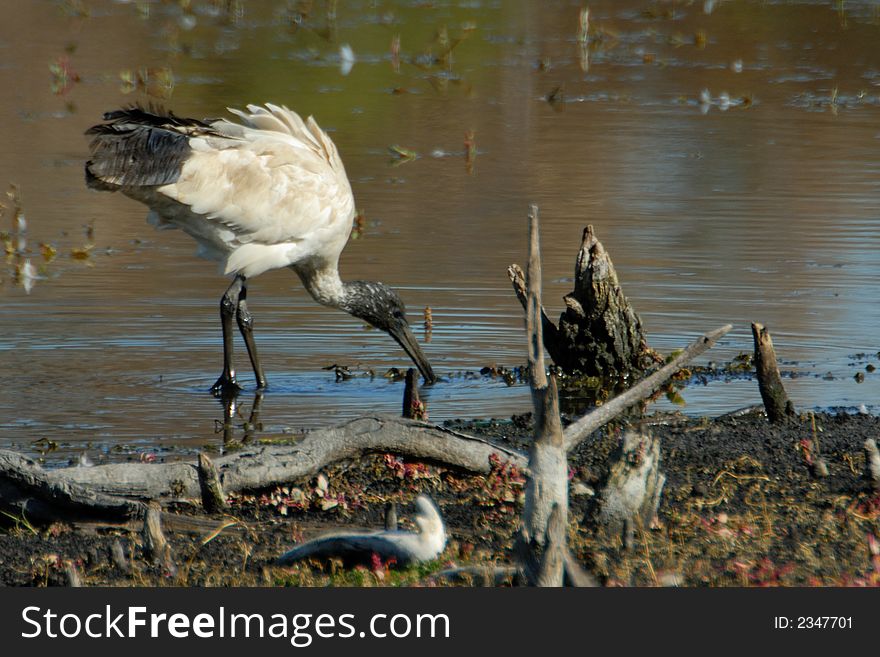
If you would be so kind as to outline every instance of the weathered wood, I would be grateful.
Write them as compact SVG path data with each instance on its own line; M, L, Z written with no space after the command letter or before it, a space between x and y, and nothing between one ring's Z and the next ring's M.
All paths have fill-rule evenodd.
M542 305L541 311L542 338L545 348L554 362L557 361L558 330L555 324L547 315L545 310ZM508 268L507 272L515 293L522 306L524 311L529 310L527 306L528 302L526 288L525 274L520 266L516 264L512 264Z
M866 477L870 482L875 492L880 492L880 451L874 439L867 439L864 444L864 449L866 461Z
M536 580L537 587L557 587L563 585L564 577L566 546L566 524L559 505L554 505L546 530L546 545L542 556L542 560Z
M541 310L541 268L538 208L533 205L529 209L529 263L526 275L526 327L531 388L535 419L534 442L530 452L523 515L523 527L517 540L525 574L529 585L562 586L564 573L562 555L566 549L564 531L555 535L555 543L548 535L552 515L557 514L555 521L565 527L568 516L568 468L559 409L558 392L555 377L547 378L543 353ZM545 557L550 560L545 567Z
M707 350L732 329L732 325L727 325L705 334L696 340L670 362L628 390L595 409L567 427L564 432L565 448L569 452L595 431L609 422L629 407L651 395L687 363Z
M0 500L0 507L27 518L45 520L62 517L64 512L74 515L91 518L109 518L120 520L143 516L144 508L142 503L96 490L90 486L82 485L74 480L54 476L32 460L12 451L0 450L0 491L4 492ZM71 467L67 471L86 471L90 468Z
M775 352L770 334L764 326L758 323L751 323L754 342L754 357L760 393L770 422L775 423L785 422L795 415L795 409L786 392L782 382Z
M611 458L609 471L600 487L594 507L585 519L586 524L602 526L612 535L623 535L625 545L632 543L632 534L636 526L649 527L657 512L666 478L661 469L661 454L660 441L649 435L632 432L626 432L620 445Z
M267 445L241 450L215 460L224 491L235 492L272 487L315 475L330 463L356 459L371 453L393 453L486 475L491 469L491 459L496 458L525 470L528 459L519 451L479 438L421 422L377 415L358 418L336 426L311 431L295 445ZM192 462L160 463L121 463L82 468L75 467L46 470L14 452L0 450L0 490L6 490L25 473L31 485L41 490L77 492L77 499L91 500L91 505L77 506L88 511L89 507L123 516L128 513L143 513L143 505L126 498L149 499L200 499L201 492L196 464ZM46 493L43 507L52 508L55 498ZM29 519L33 518L29 507L11 509L16 513L24 511ZM60 495L62 503L69 505L66 496ZM107 510L101 505L107 500ZM14 489L30 490L23 486ZM7 501L3 496L0 506Z
M581 245L576 261L574 276L574 290L564 297L566 308L559 318L556 350L559 355L555 362L563 371L611 379L629 375L639 376L644 370L655 362L653 353L648 347L647 339L640 319L624 295L611 259L601 242L597 239L592 225L588 225L583 232Z
M226 496L220 481L219 473L211 460L203 451L198 454L198 473L202 503L205 510L209 513L217 513L221 512L227 508Z

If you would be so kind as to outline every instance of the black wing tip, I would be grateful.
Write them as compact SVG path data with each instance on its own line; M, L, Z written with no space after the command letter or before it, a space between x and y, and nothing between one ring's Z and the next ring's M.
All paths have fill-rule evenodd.
M139 102L130 104L119 109L105 112L102 117L104 121L111 122L103 126L124 123L153 127L192 127L211 128L210 124L202 120L186 117L179 117L172 111L167 109L163 106L151 102L145 105ZM101 126L95 126L89 130L95 130Z
M86 186L90 189L101 191L108 191L110 192L117 191L121 186L106 182L93 173L91 169L94 163L91 159L85 163L84 169Z

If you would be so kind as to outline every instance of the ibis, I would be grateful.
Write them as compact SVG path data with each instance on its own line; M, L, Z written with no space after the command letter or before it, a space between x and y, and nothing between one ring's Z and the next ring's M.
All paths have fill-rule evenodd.
M240 391L233 362L234 324L239 327L259 389L266 388L267 382L253 336L253 318L247 307L247 282L265 271L286 267L297 273L307 291L318 303L344 311L388 333L403 348L429 384L437 379L407 322L404 303L393 289L377 281L342 281L337 265L351 232L356 209L351 187L335 144L310 116L306 121L284 105L247 106L247 110L228 110L241 120L183 118L161 109L134 106L104 114L104 122L89 128L91 155L85 166L86 184L97 191L119 191L149 207L148 221L158 228L179 228L197 241L200 256L219 262L232 281L219 302L223 341L223 371L211 389L216 394L226 396Z

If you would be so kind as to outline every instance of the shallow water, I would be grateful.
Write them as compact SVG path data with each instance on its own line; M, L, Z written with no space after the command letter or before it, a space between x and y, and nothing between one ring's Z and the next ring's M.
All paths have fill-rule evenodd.
M226 284L213 264L199 260L185 234L152 231L135 201L85 190L81 168L87 152L83 132L108 109L138 100L163 102L182 115L219 116L225 107L272 100L316 117L338 143L365 223L342 257L343 277L382 280L400 289L418 336L439 373L449 378L426 392L431 419L509 416L530 407L527 387L454 373L525 361L521 311L505 278L507 264L524 261L526 205L540 204L546 304L555 317L570 281L582 227L591 222L613 257L625 291L641 315L653 347L665 352L684 345L704 331L730 321L736 329L701 362L726 360L751 348L750 321L769 327L785 369L798 372L788 389L797 406L880 410L880 371L865 372L868 362L880 367L880 309L876 292L880 271L880 13L875 2L699 2L591 1L591 37L585 56L577 37L580 2L338 2L334 28L321 2L293 29L292 3L236 3L243 11L229 14L197 0L187 15L173 2L0 2L0 107L3 113L0 185L18 184L27 224L25 253L38 274L27 294L13 274L23 260L11 255L0 272L0 364L6 384L0 393L0 444L24 447L41 438L62 442L60 453L123 454L216 441L222 406L206 392L221 366L217 304ZM328 424L367 410L398 411L403 385L378 376L338 382L326 366L337 363L383 372L409 363L391 340L343 314L316 306L288 271L276 271L252 281L249 300L270 385L260 413L265 432ZM760 401L754 381L736 380L685 389L685 413L715 415ZM124 88L121 71L168 68L175 81L169 95L154 70L149 94ZM246 387L239 409L242 424L254 400L246 356L239 344L239 374ZM437 29L444 24L456 45L450 62L434 62ZM349 43L357 59L347 76L340 68L339 45ZM394 144L417 152L417 159L399 163L387 151ZM49 63L79 75L66 88ZM477 152L468 167L464 139L473 130ZM434 316L429 343L420 318L427 305ZM400 70L395 72L389 46L400 35ZM58 255L47 264L38 244L52 244ZM70 254L93 243L84 260ZM13 227L7 211L0 232Z

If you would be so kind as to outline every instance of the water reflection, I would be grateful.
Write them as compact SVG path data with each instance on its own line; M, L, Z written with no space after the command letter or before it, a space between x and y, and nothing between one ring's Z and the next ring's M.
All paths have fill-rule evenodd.
M204 390L220 369L216 302L227 285L180 234L152 232L135 202L90 195L82 183L83 131L108 110L158 93L179 114L218 116L228 107L272 100L315 115L340 148L364 221L341 259L344 278L382 280L400 290L412 318L431 307L431 339L424 351L446 380L428 391L430 418L510 416L529 407L528 389L488 378L455 375L494 365L513 367L525 361L521 312L505 278L506 266L524 258L526 205L542 206L545 302L553 316L561 309L583 225L591 222L613 257L625 291L641 315L653 347L665 352L681 347L709 328L731 322L736 330L707 357L719 362L751 349L750 322L759 321L771 329L784 368L797 373L788 390L798 405L877 409L880 374L864 369L880 360L877 245L880 234L880 121L880 20L875 2L751 2L659 3L642 0L591 1L585 41L578 38L581 5L529 2L337 3L337 15L328 16L322 3L122 3L94 0L86 13L68 10L76 3L31 2L5 12L0 47L3 123L0 189L16 182L27 219L26 242L9 244L0 277L0 369L13 385L0 392L2 441L22 445L43 436L77 448L133 451L216 441L217 404ZM272 376L260 415L265 434L330 423L368 409L398 412L403 385L385 379L337 381L325 367L334 363L383 371L406 366L405 355L343 314L315 306L287 271L256 278L251 289L260 351ZM752 381L722 380L685 390L686 413L718 414L760 401ZM388 164L393 144L421 155L398 166ZM357 61L345 77L340 70L342 45L348 44ZM13 235L11 205L5 198L0 233Z

